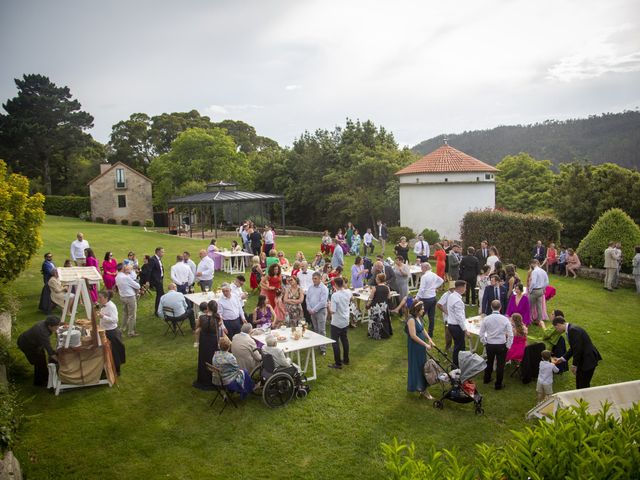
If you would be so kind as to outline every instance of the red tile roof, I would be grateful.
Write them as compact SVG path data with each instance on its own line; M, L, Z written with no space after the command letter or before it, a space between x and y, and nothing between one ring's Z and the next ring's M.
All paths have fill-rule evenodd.
M434 151L426 155L419 160L395 173L398 175L403 175L421 173L481 172L498 172L498 169L464 153L454 148L446 143Z

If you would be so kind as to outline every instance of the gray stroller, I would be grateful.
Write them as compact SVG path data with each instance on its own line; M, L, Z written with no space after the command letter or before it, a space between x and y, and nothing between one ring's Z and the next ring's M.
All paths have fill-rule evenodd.
M457 403L469 403L473 402L475 406L475 413L479 415L485 413L482 404L482 396L478 391L472 378L485 370L486 366L486 362L480 355L466 351L459 352L459 369L455 369L455 365L449 359L446 354L434 346L430 352L429 356L443 371L439 378L442 388L443 393L440 399L434 401L433 406L440 409L444 408L444 400L447 399ZM432 353L433 349L437 351L441 359L436 359ZM446 363L449 368L445 368L442 363Z

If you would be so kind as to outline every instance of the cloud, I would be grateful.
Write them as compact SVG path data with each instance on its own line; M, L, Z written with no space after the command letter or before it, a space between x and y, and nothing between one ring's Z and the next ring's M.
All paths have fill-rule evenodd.
M292 91L301 89L302 87L301 85L293 84L289 84L291 85L286 85L285 88L286 91Z
M245 112L251 110L260 110L265 107L261 105L250 104L224 105L219 105L213 104L206 108L206 111L215 115L226 115L231 114L235 112Z
M213 104L206 108L206 111L211 113L214 114L220 115L224 115L229 113L227 109L223 106L221 105L217 105Z
M548 71L547 79L569 82L576 80L584 80L598 77L608 73L628 73L640 71L640 51L624 55L608 54L600 54L580 53L564 58L559 62L551 67Z

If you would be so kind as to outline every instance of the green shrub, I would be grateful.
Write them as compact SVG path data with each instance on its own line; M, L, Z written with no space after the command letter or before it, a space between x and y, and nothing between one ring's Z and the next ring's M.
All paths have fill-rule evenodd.
M387 242L391 245L395 245L399 241L400 237L405 236L408 241L415 238L416 234L411 228L398 226L388 227L388 235Z
M147 227L154 227L154 221L149 219L146 219L144 223L144 226Z
M96 224L97 223L103 224L104 222L104 221L103 217L96 217L95 220Z
M514 439L501 447L484 443L477 445L473 463L461 462L457 451L429 449L425 458L418 458L415 446L400 443L395 439L391 444L381 444L388 478L397 479L485 480L526 478L545 479L579 478L584 479L620 479L635 478L640 469L640 450L637 446L640 441L640 404L636 403L632 408L621 412L620 420L608 415L609 405L605 405L596 415L587 414L587 404L583 402L577 406L558 410L551 421L539 420L535 425L520 432L512 431Z
M120 223L122 224L120 225L127 226L129 223L128 219L122 219Z
M623 260L622 267L623 271L632 272L632 261L635 254L635 246L640 245L640 228L627 213L620 209L614 208L603 213L584 239L580 243L577 250L578 255L584 265L603 268L604 264L604 252L610 241L621 241Z
M71 217L81 217L81 215L91 210L90 197L74 196L64 196L50 195L45 197L44 207L46 214Z
M532 248L536 241L540 240L546 245L551 242L558 243L562 224L554 217L494 210L469 211L463 218L461 227L463 244L465 249L470 246L478 247L481 241L486 239L490 244L497 247L502 264L513 263L519 266L527 266L531 258Z
M16 443L19 429L24 417L22 404L17 391L12 386L8 385L0 384L0 453L7 451L12 450Z
M422 232L421 234L423 235L425 241L429 243L431 245L433 245L441 241L440 235L436 230L425 228Z
M141 222L137 220L135 220L131 222L131 225L135 227L139 227L141 224Z
M107 224L115 225L117 223L115 219L111 218L110 218L108 219L107 220Z

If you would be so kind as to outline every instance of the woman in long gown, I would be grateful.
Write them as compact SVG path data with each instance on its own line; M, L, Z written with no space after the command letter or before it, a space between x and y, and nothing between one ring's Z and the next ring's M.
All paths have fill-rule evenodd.
M298 278L292 275L288 280L288 287L285 292L284 299L285 307L291 324L297 326L299 321L303 320L303 313L302 304L304 300L304 293L300 287Z
M361 237L358 230L359 229L355 229L351 239L351 253L355 255L360 255L360 249L362 241Z
M446 261L447 257L446 253L442 246L438 242L435 246L434 256L436 260L436 272L437 276L438 276L444 280L445 278Z
M281 290L282 286L281 271L279 263L274 263L270 265L267 276L263 276L260 284L261 288L261 294L266 296L270 305L275 309L276 305L276 297L278 296L277 292Z
M405 326L405 331L407 335L408 367L407 390L410 392L417 392L426 399L433 400L433 397L427 392L427 386L424 374L424 367L426 360L426 350L431 348L433 342L424 327L422 320L424 313L424 309L423 302L419 301L414 303L410 310L410 315Z
M513 328L514 337L513 342L506 355L506 361L510 361L514 360L520 362L524 357L524 353L527 342L527 334L528 332L527 328L523 323L522 316L518 313L514 313L511 317Z
M342 248L344 255L347 255L349 252L349 245L347 244L345 235L343 233L342 229L338 229L338 231L335 238L337 242L338 246Z
M409 249L409 245L406 239L406 237L402 236L399 241L399 243L395 246L394 250L396 254L396 256L401 256L405 264L409 262L408 255Z
M530 314L530 305L528 296L524 295L524 288L522 283L517 283L514 288L515 292L510 298L506 312L506 317L512 317L512 315L517 314L521 316L523 324L526 326L530 325L531 321Z
M113 256L112 252L106 252L102 265L103 281L107 290L113 290L115 283L115 278L117 274L117 262Z
M368 331L368 335L373 339L384 339L388 338L393 334L390 319L388 302L391 295L391 291L385 283L386 277L384 273L379 273L376 277L376 284L374 293L367 304L370 314L370 319Z
M405 263L405 259L400 255L398 255L393 266L393 270L395 274L396 286L396 290L399 295L400 300L404 298L408 295L409 289L408 285L410 274L410 270L409 265Z
M196 335L199 335L198 365L197 370L197 379L193 382L193 386L202 390L210 390L214 389L211 372L206 368L206 363L211 363L213 357L218 348L218 342L220 337L221 323L221 319L218 313L217 301L212 300L207 303L207 310L204 314L200 315L196 322Z
M353 222L348 222L348 224L346 230L346 242L349 248L350 250L352 246L352 239L354 232L355 229L352 223Z
M98 272L100 271L99 264L92 249L88 247L85 251L86 265L87 267L91 266L95 267ZM93 303L97 302L98 297L97 286L95 285L90 285L89 292L91 299Z

